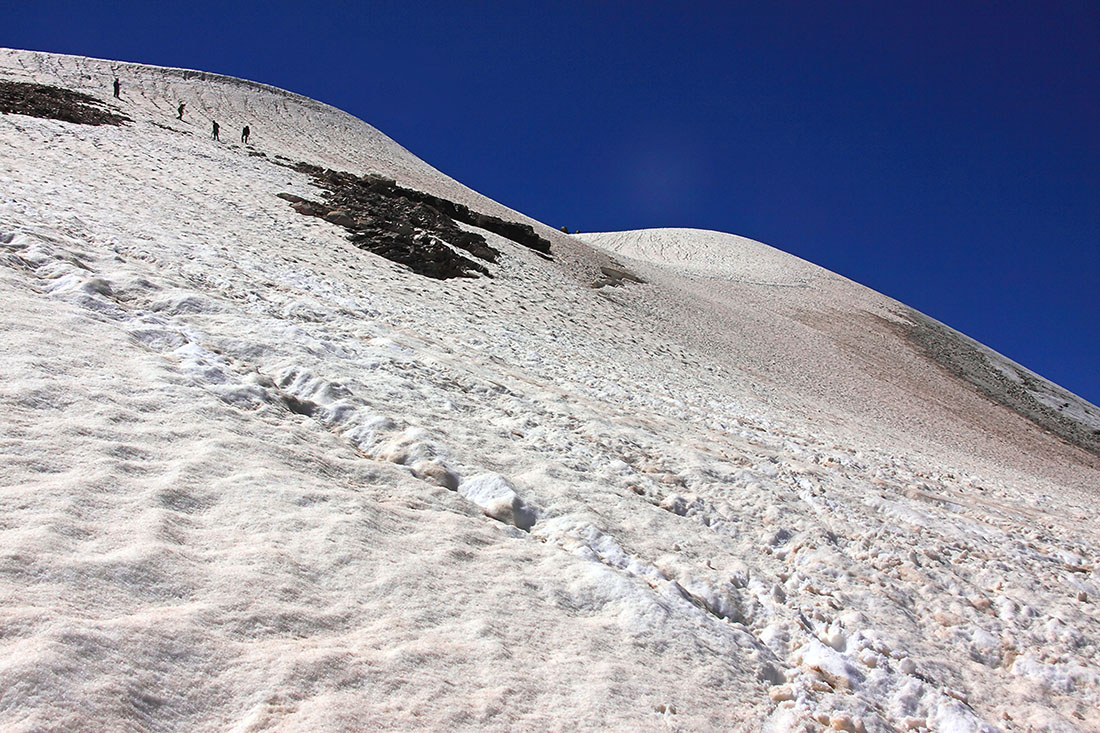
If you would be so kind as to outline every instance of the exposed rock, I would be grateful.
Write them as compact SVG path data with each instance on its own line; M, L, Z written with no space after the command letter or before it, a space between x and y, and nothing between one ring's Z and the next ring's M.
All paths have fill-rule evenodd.
M132 121L128 117L111 111L103 101L86 94L58 87L35 83L0 81L0 113L11 113L89 125L119 125L125 121Z
M292 208L298 213L309 216L323 217L328 213L328 209L324 205L306 200L302 200L293 204Z
M343 210L335 210L327 213L323 218L331 223L351 229L355 229L361 220L357 221L351 214Z
M368 189L374 193L391 198L399 198L425 205L448 218L492 232L545 255L550 255L550 241L537 234L530 225L509 221L493 216L473 211L467 206L420 191L403 187L390 178L373 174L357 178L351 174L325 170L304 163L297 166L298 170L308 173L328 184L327 188L337 188L348 191L349 184ZM483 240L479 235L473 235Z
M461 222L493 232L545 255L550 252L550 242L535 233L533 227L472 211L464 205L397 185L393 179L374 174L362 176L300 163L293 168L313 177L314 182L325 191L326 203L312 202L290 194L279 194L301 214L323 218L350 231L349 239L362 248L407 266L420 274L441 279L490 273L484 266L455 252L453 248L465 251L479 259L491 263L497 260L499 252L488 244L483 235L461 229L456 222Z
M899 324L883 320L884 324L893 329L909 341L927 358L958 379L970 384L986 397L1025 417L1043 431L1047 431L1074 445L1100 457L1100 431L1096 431L1080 421L1064 415L1035 397L1035 388L1042 382L1039 378L1025 371L1013 369L1017 382L1012 379L990 362L990 358L980 345L955 333L947 326L913 309L904 308L909 323Z
M300 164L296 168L312 175L315 182L325 190L327 202L319 203L288 193L278 194L299 213L324 219L349 231L349 240L361 248L404 265L419 274L438 279L489 274L486 267L458 253L456 247L488 262L495 262L499 253L489 245L481 235L463 230L449 217L430 206L399 195L387 195L379 191L391 191L392 181L375 176L361 177Z

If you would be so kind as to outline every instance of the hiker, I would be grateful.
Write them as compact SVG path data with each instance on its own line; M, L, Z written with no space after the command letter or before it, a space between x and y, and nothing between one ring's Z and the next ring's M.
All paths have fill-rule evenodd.
M241 142L247 144L250 133L250 129L247 125L243 127L241 138Z
M215 121L213 121L213 128L212 126L213 134L213 140L220 140L219 135L220 125Z
M114 98L120 98L120 81L117 76L114 80L113 84Z
M181 102L180 103L177 110L178 114L178 120L182 120L185 107L185 103Z

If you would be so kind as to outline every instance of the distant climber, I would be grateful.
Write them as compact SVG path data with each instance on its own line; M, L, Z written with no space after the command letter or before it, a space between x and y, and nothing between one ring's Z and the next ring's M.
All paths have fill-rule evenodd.
M113 90L115 98L120 98L120 81L118 77L115 77L113 84Z
M177 109L178 117L179 120L182 120L186 104L181 101Z
M212 136L213 140L220 140L219 133L220 129L220 125L215 121L213 121Z
M250 129L247 125L243 127L241 138L241 142L247 144L250 134Z

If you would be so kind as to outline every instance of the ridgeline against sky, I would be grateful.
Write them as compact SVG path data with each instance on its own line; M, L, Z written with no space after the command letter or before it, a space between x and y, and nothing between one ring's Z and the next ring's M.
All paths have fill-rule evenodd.
M950 2L841 6L805 3L668 5L611 3L569 8L556 3L494 4L341 4L304 11L299 3L191 3L166 8L139 2L69 3L43 1L6 7L0 45L212 70L288 88L345 109L379 127L420 157L491 197L552 225L592 232L685 225L732 232L765 241L873 287L950 324L1095 403L1100 401L1095 365L1100 359L1097 295L1100 284L1100 7L1087 1L962 7Z

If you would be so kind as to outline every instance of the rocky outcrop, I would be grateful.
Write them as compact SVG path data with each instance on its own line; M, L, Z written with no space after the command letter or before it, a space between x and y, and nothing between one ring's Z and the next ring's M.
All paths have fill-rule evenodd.
M485 266L460 254L455 249L464 251L484 262L494 263L500 252L489 245L483 235L460 228L458 222L490 231L546 256L550 254L550 242L536 233L531 226L472 211L466 206L423 192L400 186L392 179L377 175L359 176L299 162L294 168L309 175L325 193L325 203L311 201L288 194L280 194L301 214L323 218L350 231L349 239L361 248L405 265L422 275L442 279L490 274Z
M89 125L118 125L131 119L124 115L111 111L103 101L89 95L64 88L36 83L0 81L0 113L11 113Z
M322 203L283 193L277 195L291 203L293 209L302 215L318 217L349 231L348 239L358 247L405 266L418 274L437 279L489 275L488 269L482 264L460 254L455 248L462 249L487 262L495 262L498 252L486 244L482 236L460 230L454 222L428 207L399 199L380 196L364 189L326 197L330 200Z
M425 205L450 219L492 232L521 245L545 255L550 255L550 242L536 233L532 226L477 212L464 205L421 191L400 186L393 179L373 174L360 177L350 174L301 163L296 169L311 175L329 190L337 189L347 195L353 195L356 188L369 190L373 193L389 198L398 198Z

